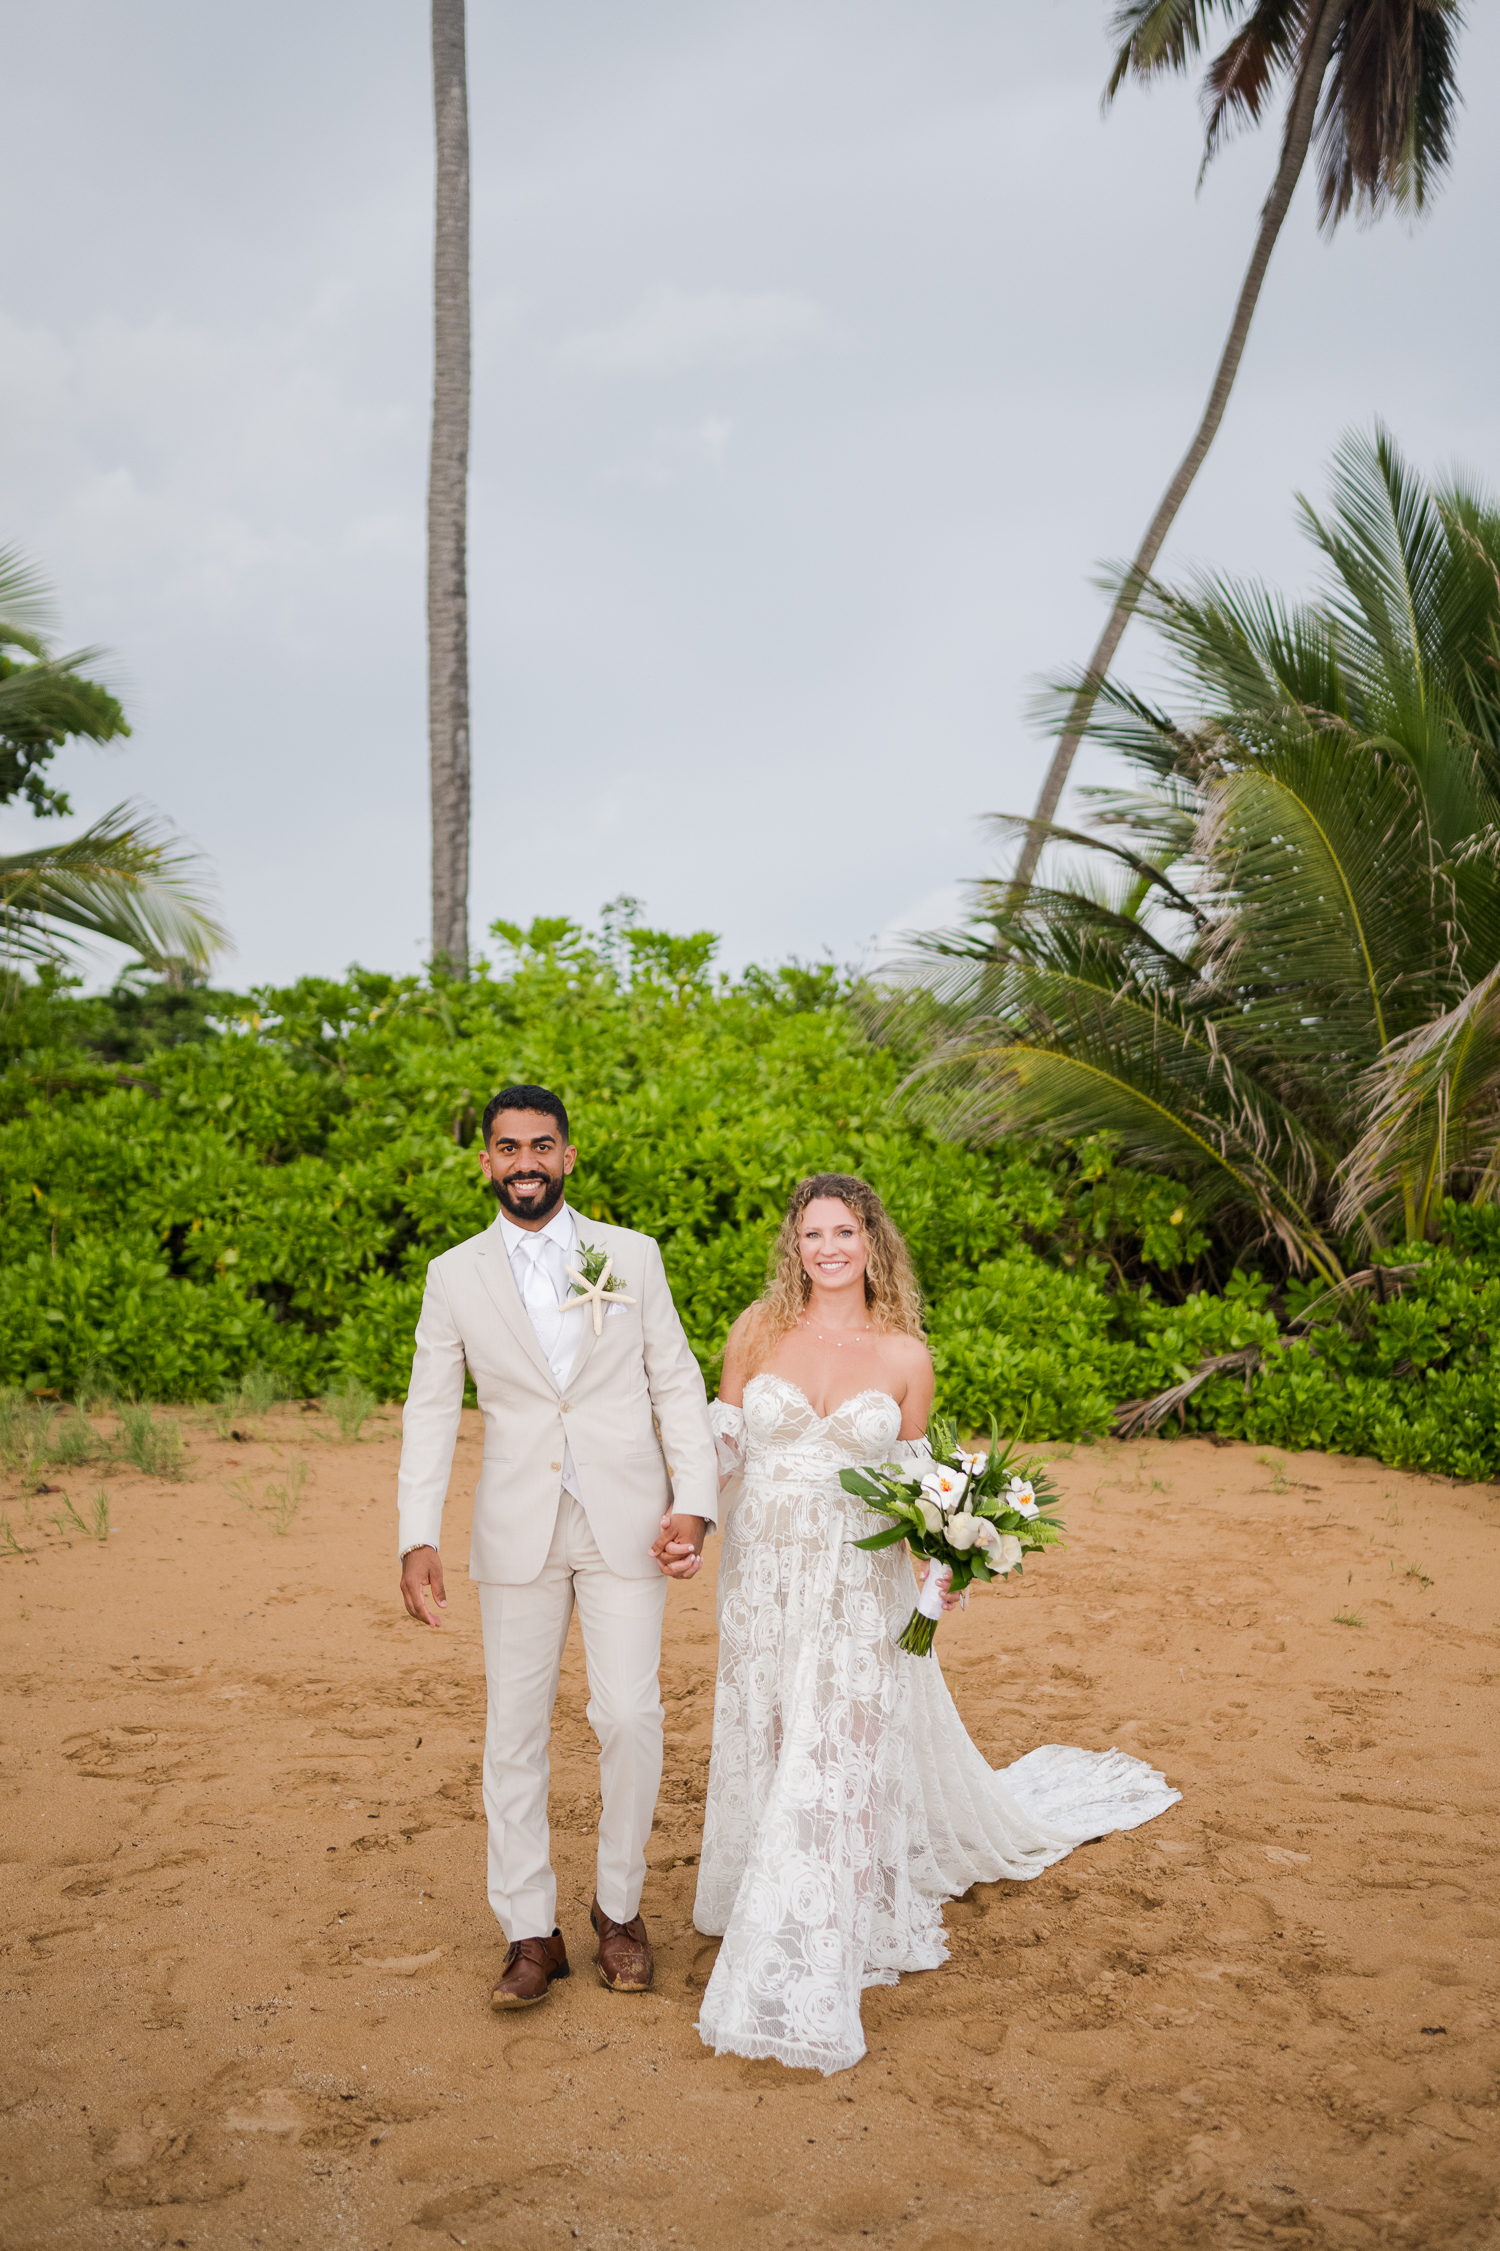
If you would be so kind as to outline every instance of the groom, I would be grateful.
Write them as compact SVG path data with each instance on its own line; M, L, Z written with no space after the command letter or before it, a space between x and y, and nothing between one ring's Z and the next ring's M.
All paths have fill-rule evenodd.
M600 1744L601 1812L593 1922L601 1981L615 1991L645 1991L654 1963L639 1905L663 1757L658 1671L667 1578L695 1575L718 1495L717 1465L703 1382L672 1302L657 1244L645 1235L583 1219L563 1199L576 1159L563 1102L545 1088L519 1084L501 1091L484 1111L481 1166L501 1208L493 1225L429 1263L406 1409L398 1486L403 1600L411 1617L437 1628L445 1598L438 1539L468 1367L485 1420L485 1444L473 1515L469 1576L478 1582L488 1702L482 1789L488 1825L488 1898L509 1942L492 2007L530 2007L570 1970L556 1911L547 1814L550 1724L571 1612L579 1609L590 1692L587 1715ZM611 1258L610 1289L601 1297L576 1294L585 1252Z

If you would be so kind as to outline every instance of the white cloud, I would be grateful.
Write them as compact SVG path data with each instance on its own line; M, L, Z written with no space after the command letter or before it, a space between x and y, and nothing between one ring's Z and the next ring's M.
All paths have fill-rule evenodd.
M563 341L559 356L564 367L574 372L599 375L670 373L708 366L752 365L785 360L810 347L823 348L846 341L846 334L812 298L788 292L687 291L659 282L644 292L623 318L610 326L578 333Z
M705 468L716 474L722 471L734 425L728 418L707 416L693 425L657 428L653 433L649 449L643 455L626 457L605 471L607 481L655 486L669 485L694 468Z

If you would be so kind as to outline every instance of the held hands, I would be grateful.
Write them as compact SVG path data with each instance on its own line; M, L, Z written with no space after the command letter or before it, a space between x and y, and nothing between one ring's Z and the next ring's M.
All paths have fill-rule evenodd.
M664 1575L680 1579L691 1578L701 1569L705 1519L697 1516L678 1514L661 1518L661 1532L651 1551Z
M414 1619L433 1628L440 1628L443 1622L437 1611L446 1607L443 1572L439 1552L429 1545L411 1550L403 1560L401 1575L401 1593L407 1611ZM429 1600L429 1593L437 1605L435 1610Z

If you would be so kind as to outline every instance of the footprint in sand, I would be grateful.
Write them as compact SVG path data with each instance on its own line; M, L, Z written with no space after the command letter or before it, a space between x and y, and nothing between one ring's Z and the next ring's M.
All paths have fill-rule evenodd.
M223 2124L226 2131L235 2136L262 2135L290 2139L300 2138L308 2122L291 2093L284 2089L266 2089L261 2092L254 2104L232 2108L224 2115Z
M534 2076L543 2072L570 2066L575 2060L574 2050L568 2043L548 2036L528 2034L515 2036L505 2044L505 2059L511 2071L521 2077Z
M392 1956L383 1958L356 1955L352 1957L361 1967L396 1976L411 1976L435 1966L442 1958L443 1949L439 1946L421 1954Z
M690 1991L700 1991L707 1986L719 1949L720 1941L714 1940L699 1946L695 1951L692 1964L685 1980Z

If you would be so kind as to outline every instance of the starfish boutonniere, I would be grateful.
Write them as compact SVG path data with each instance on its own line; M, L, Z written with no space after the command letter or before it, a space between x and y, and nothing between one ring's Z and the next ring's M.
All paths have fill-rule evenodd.
M566 1263L564 1269L575 1286L561 1308L565 1311L591 1306L595 1336L601 1335L605 1299L612 1298L623 1304L636 1304L636 1300L625 1292L623 1281L612 1277L612 1257L595 1248L583 1247L580 1253L581 1272Z

